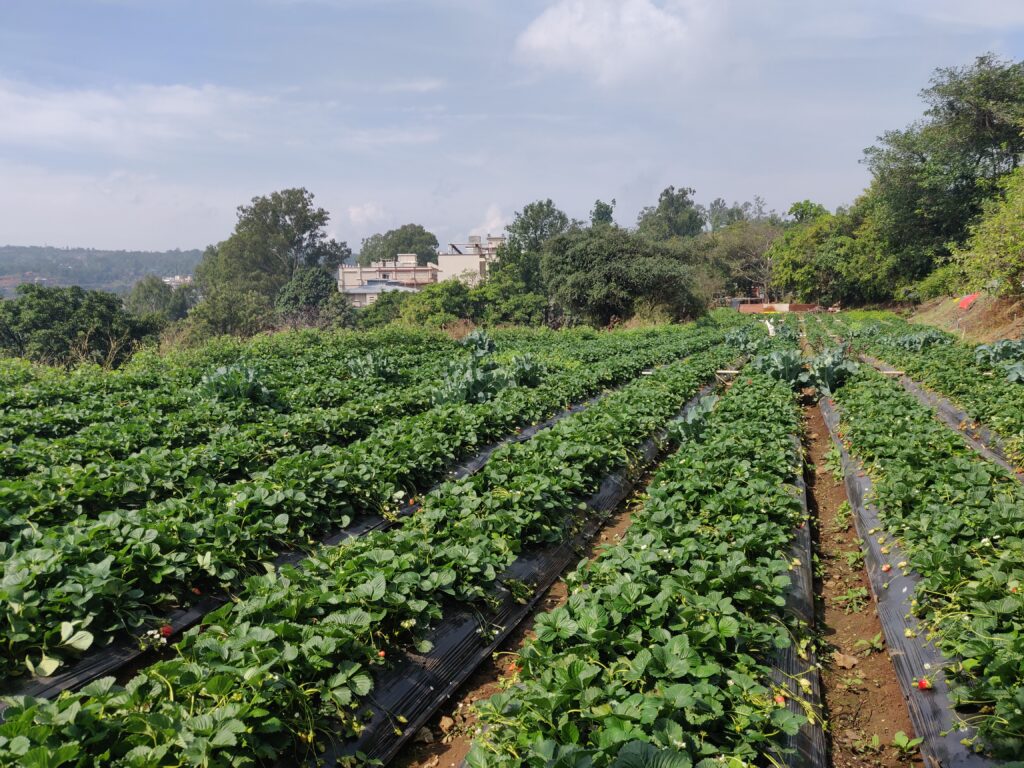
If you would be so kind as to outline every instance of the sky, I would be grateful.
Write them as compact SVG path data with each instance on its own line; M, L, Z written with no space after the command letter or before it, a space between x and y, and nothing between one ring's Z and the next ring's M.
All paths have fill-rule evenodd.
M698 201L763 199L781 213L797 200L812 199L831 208L852 201L869 182L861 152L886 130L903 127L921 116L920 92L936 67L965 65L987 50L1015 60L1024 56L1024 3L1020 0L411 0L1 0L0 5L0 243L130 249L202 248L231 234L238 206L272 190L305 186L331 215L330 234L357 249L363 237L413 221L429 228L443 244L473 234L499 233L525 203L547 197L572 216L586 219L595 199L616 200L615 220L628 227L667 185L695 188Z

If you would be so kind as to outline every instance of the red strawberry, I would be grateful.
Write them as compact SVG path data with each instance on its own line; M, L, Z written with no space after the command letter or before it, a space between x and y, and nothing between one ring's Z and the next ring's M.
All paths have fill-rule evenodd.
M919 690L928 690L932 688L932 684L930 682L927 678L922 678L917 681L917 686Z
M160 632L161 636L165 637L170 637L173 633L173 628L169 624L165 624L160 627Z
M384 650L380 650L378 653L378 657L382 659L385 658L386 654Z
M784 696L780 694L775 694L774 699L775 703L779 705L784 705L786 700Z

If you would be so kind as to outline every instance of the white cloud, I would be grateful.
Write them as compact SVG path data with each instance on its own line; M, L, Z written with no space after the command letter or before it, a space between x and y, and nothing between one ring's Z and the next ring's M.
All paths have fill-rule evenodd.
M720 7L709 0L671 0L660 4L651 0L557 0L530 24L516 42L517 53L523 61L549 69L585 75L603 86L617 85L631 80L666 74L678 75L683 72L704 47L708 34L713 27Z
M0 114L7 116L0 123L0 144L78 150L101 150L118 154L128 154L150 149L156 144L211 137L236 142L247 135L245 114L270 102L266 99L232 89L209 85L195 87L183 85L138 85L109 89L48 89L0 79Z
M469 233L471 235L497 235L503 233L508 221L498 204L492 203L488 207L484 215L483 221L477 226L472 228Z
M349 219L355 227L362 228L367 227L385 218L386 214L384 208L380 205L374 202L366 202L364 203L355 205L348 207L347 211Z

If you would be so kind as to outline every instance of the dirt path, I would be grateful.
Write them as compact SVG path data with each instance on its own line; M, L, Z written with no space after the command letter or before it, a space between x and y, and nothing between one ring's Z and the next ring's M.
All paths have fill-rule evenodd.
M817 519L817 572L815 584L818 600L816 611L825 646L821 652L823 683L831 743L831 765L836 768L889 767L922 764L891 745L898 731L912 737L913 731L902 695L882 639L880 624L872 603L858 540L844 487L826 466L831 442L819 408L815 405L805 408L808 461L811 476L807 478L811 516Z
M513 632L487 662L481 665L467 682L427 725L425 730L396 757L392 764L397 768L453 768L459 765L468 753L477 729L477 723L473 705L501 691L522 645L533 636L532 628L536 616L552 610L565 602L567 595L564 581L559 580L552 585L539 603L536 611ZM611 517L580 558L594 558L604 546L614 546L624 535L632 520L632 513L639 500L635 494ZM638 488L646 488L649 477L638 483Z

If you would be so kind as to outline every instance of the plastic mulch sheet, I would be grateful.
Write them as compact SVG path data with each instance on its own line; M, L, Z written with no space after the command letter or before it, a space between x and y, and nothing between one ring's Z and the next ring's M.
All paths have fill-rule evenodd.
M795 713L809 715L808 720L795 735L785 737L782 743L784 751L774 757L791 768L816 768L827 764L828 746L823 727L823 701L821 680L815 655L810 648L801 649L794 644L787 648L777 650L770 660L773 670L773 680L787 691L787 708ZM796 486L803 511L803 522L794 534L789 553L794 566L791 572L791 582L786 591L786 611L804 625L813 629L815 622L812 564L811 528L807 502L807 490L802 474L802 462L796 478ZM798 452L802 457L802 449L794 437ZM800 680L805 680L807 685L801 685Z
M920 750L928 768L976 768L998 765L995 761L977 754L960 741L974 737L974 730L963 723L953 709L944 672L949 661L927 638L927 630L912 614L911 601L920 577L898 565L907 558L901 548L890 540L884 542L888 553L883 553L879 537L883 531L877 508L871 500L872 484L859 461L852 458L838 437L839 415L835 403L822 398L820 407L832 439L839 450L848 498L853 509L858 534L863 543L865 567L890 656L916 735L923 739ZM925 677L931 682L932 688L920 690L915 682Z
M586 503L597 515L589 517L580 530L567 541L548 547L528 550L517 559L500 578L500 582L516 581L534 585L534 594L526 603L517 602L507 588L501 586L494 593L498 607L484 615L453 603L440 624L429 636L434 645L427 655L410 654L378 678L372 695L366 703L371 716L358 740L328 744L320 758L326 766L336 765L339 761L361 753L366 761L377 760L384 764L393 759L405 744L458 689L516 627L535 610L537 603L565 569L578 562L584 547L603 526L602 514L612 511L631 495L638 479L637 472L630 476L615 472L606 478L598 490ZM664 433L660 433L642 444L636 454L636 466L648 466L660 456ZM710 384L688 402L681 413L685 413L714 388Z

